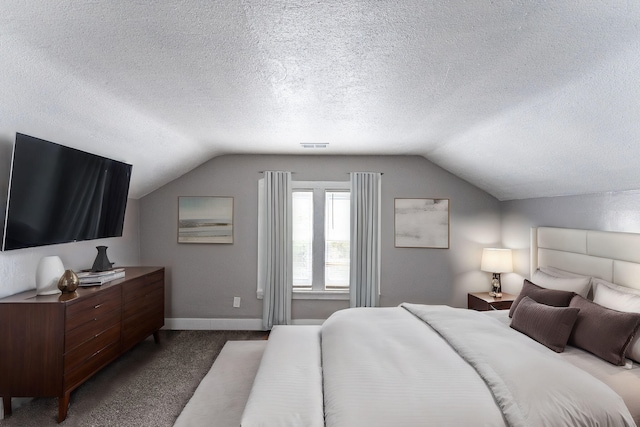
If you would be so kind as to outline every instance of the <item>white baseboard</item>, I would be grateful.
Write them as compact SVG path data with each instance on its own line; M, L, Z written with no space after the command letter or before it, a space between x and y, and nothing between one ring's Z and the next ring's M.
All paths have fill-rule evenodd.
M162 329L177 330L253 330L257 331L264 330L262 326L262 319L241 319L219 318L165 318L165 325ZM295 319L291 321L293 325L321 325L325 319Z
M165 318L165 325L163 329L178 330L262 330L262 319L244 319L204 318Z

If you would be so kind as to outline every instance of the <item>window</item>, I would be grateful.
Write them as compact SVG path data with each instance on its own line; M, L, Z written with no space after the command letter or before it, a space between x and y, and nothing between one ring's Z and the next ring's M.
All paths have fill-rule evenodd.
M293 299L349 299L350 263L350 182L292 181L292 267ZM264 198L264 179L259 179L258 184L258 217L263 218L262 209ZM261 275L263 258L259 253L258 264L257 297L263 299L263 285ZM264 225L258 220L258 249L260 253Z
M294 182L292 184L292 227L293 291L300 294L333 293L345 293L349 290L350 240L350 201L349 182Z
M292 239L293 285L293 289L306 289L311 290L313 281L313 191L294 191L292 195Z
M338 289L344 290L349 288L350 268L350 193L342 191L325 191L325 246L325 258L324 262L325 278L325 290Z

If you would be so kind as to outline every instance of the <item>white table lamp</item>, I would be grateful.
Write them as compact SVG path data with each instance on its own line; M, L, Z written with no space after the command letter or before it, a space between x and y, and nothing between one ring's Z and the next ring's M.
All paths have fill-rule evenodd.
M484 248L482 254L481 269L482 271L491 272L493 275L491 283L492 283L492 287L490 295L498 298L502 296L500 273L513 272L512 259L512 253L510 249L488 248Z

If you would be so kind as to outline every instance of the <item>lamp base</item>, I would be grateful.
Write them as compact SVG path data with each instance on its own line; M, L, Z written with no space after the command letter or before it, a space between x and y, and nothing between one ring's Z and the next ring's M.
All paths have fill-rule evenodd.
M502 297L501 284L500 277L500 273L493 273L493 276L491 282L492 289L489 293L489 295L495 298L500 298Z

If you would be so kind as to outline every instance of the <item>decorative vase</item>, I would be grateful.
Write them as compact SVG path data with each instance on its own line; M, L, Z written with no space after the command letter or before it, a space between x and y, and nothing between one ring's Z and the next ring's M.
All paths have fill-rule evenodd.
M59 290L64 293L68 292L69 293L74 292L78 288L79 284L79 278L73 270L67 269L59 279L57 285Z
M114 263L110 262L107 256L106 249L107 251L107 246L97 246L98 253L92 267L91 272L97 272L106 271L111 269Z
M61 259L57 256L48 256L42 258L39 262L36 272L36 285L37 295L52 295L62 292L58 289L57 285L59 278L64 274L65 270Z

